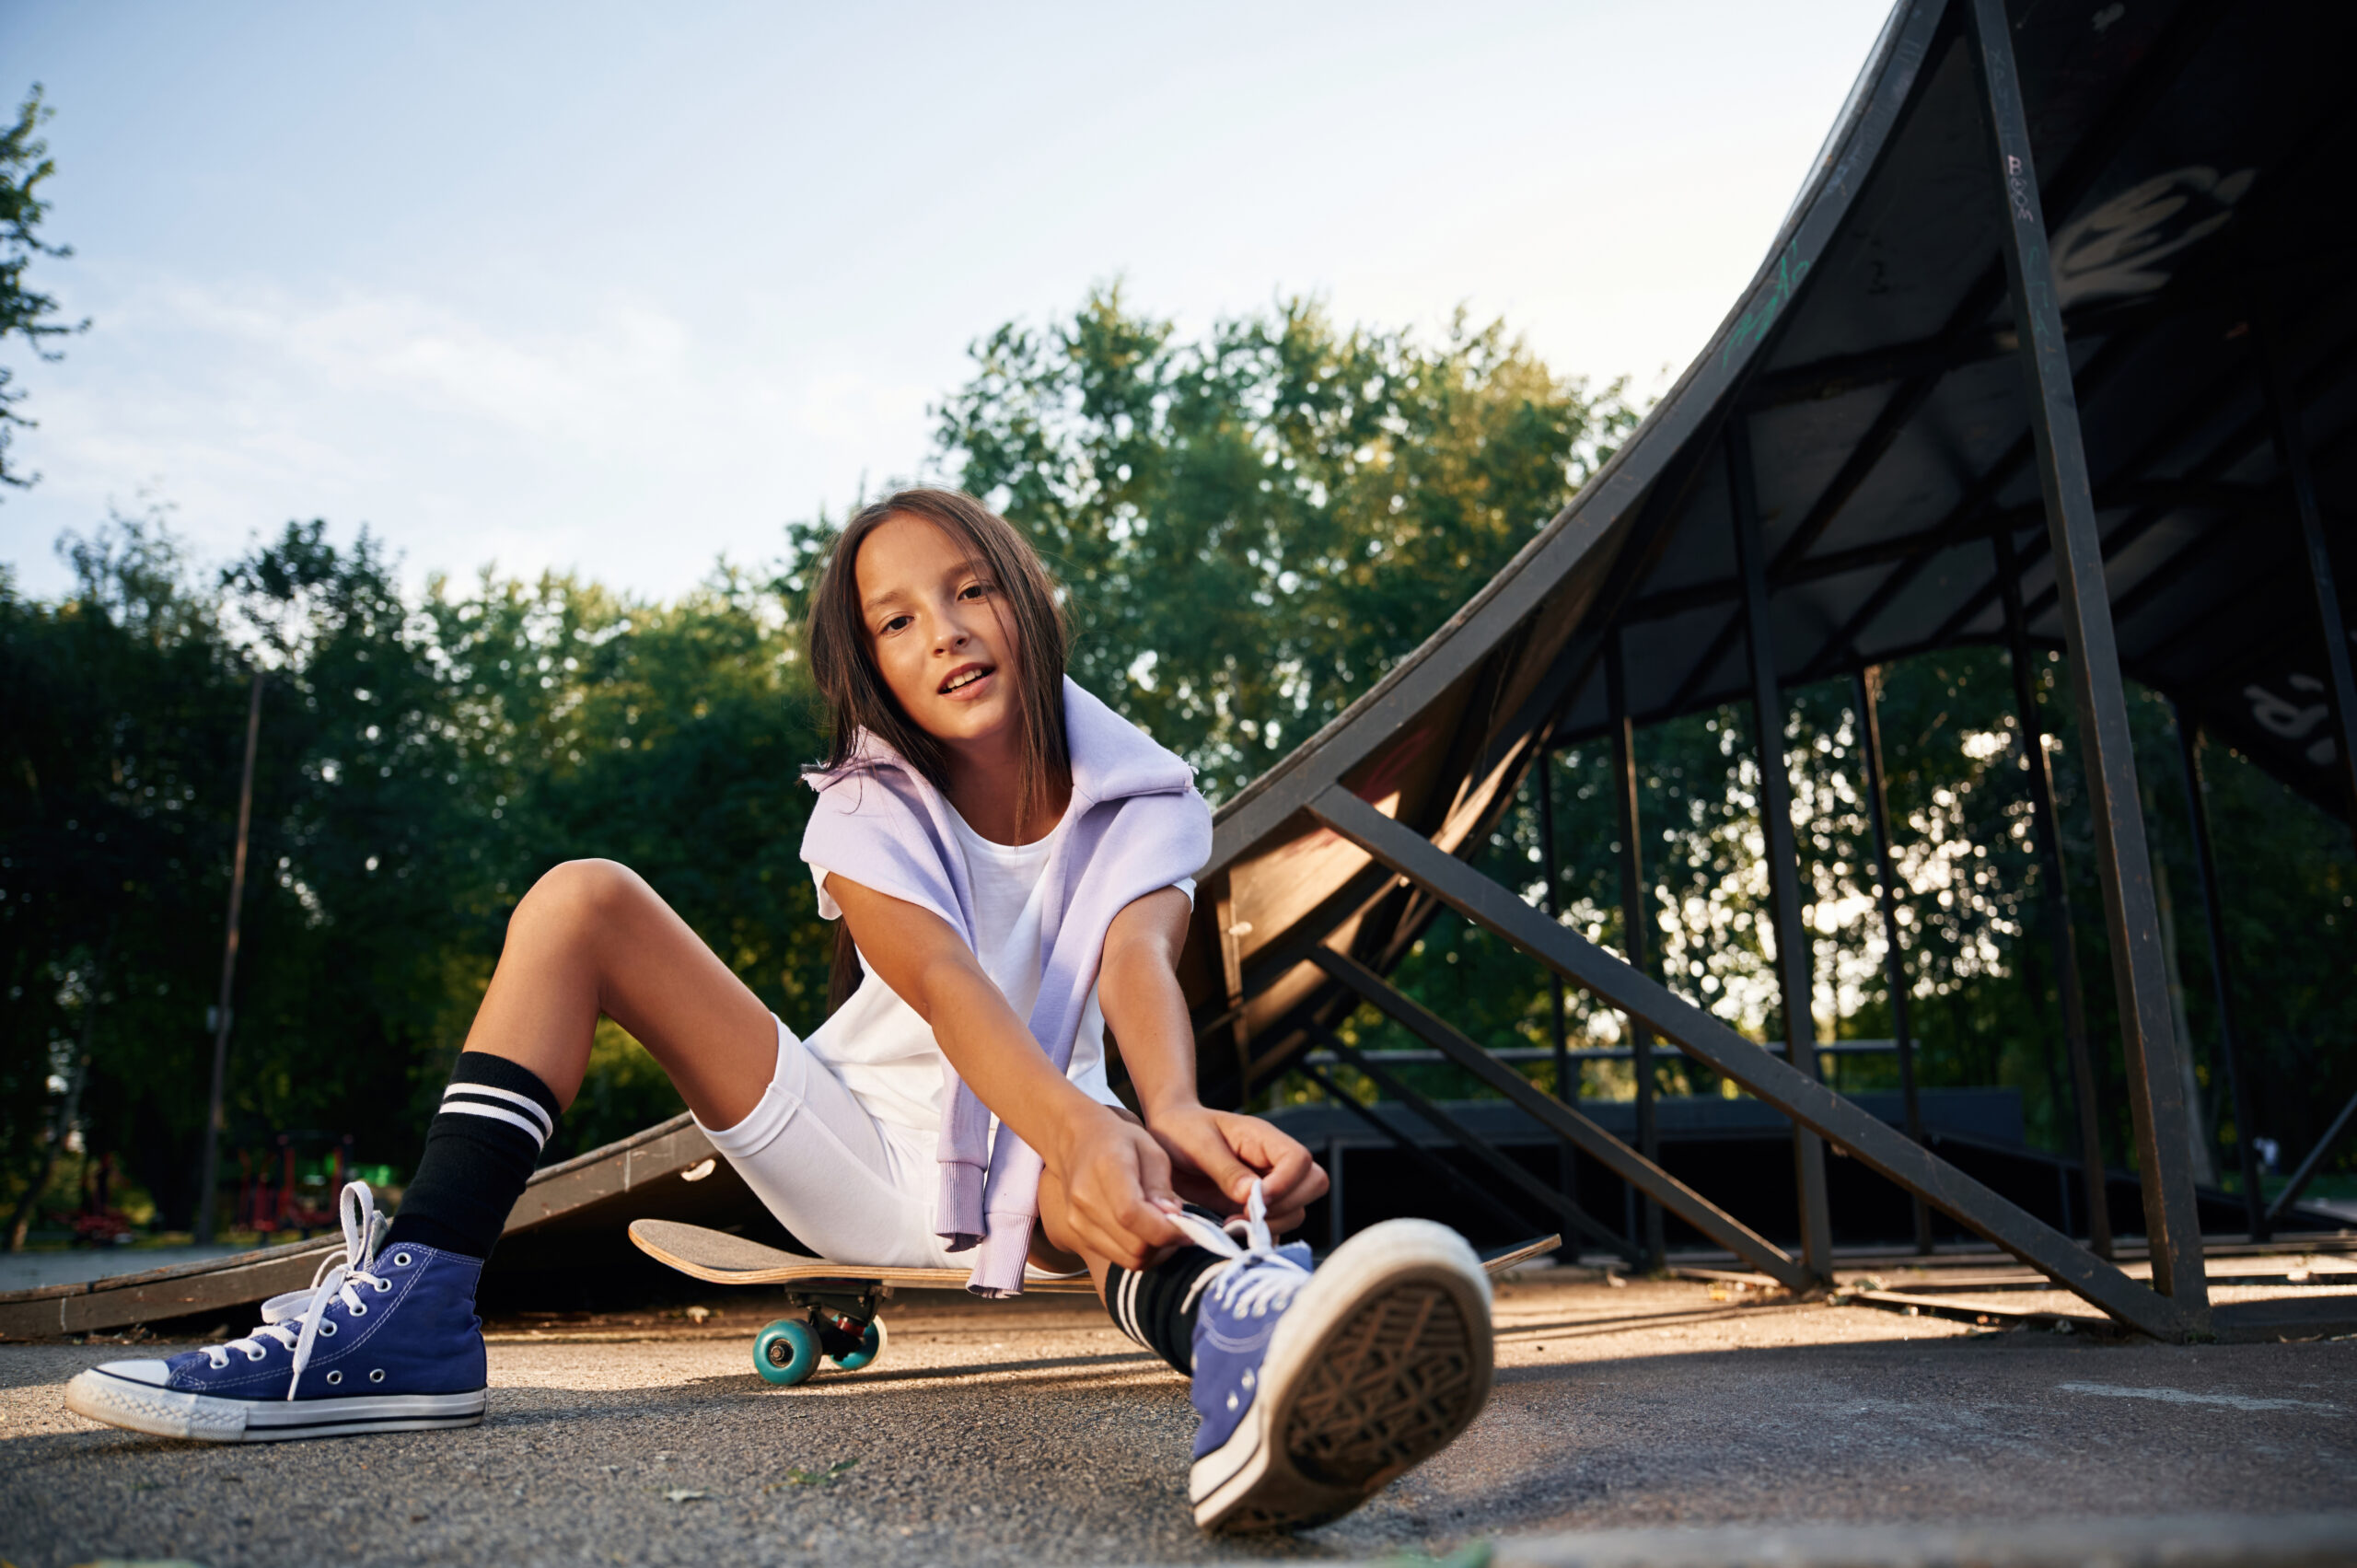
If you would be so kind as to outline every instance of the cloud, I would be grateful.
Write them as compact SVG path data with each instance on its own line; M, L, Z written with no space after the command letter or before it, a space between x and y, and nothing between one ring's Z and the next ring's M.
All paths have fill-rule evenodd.
M45 586L33 560L61 527L85 528L136 488L168 496L203 554L226 555L289 517L324 516L346 528L365 521L405 552L413 578L435 568L465 572L495 556L507 571L575 566L631 590L669 595L702 575L718 553L752 557L775 550L780 525L828 497L840 505L869 472L907 471L923 457L930 387L893 372L890 363L795 339L795 322L744 335L662 308L616 292L542 299L537 320L517 323L411 293L342 286L305 291L269 282L205 282L165 274L130 280L102 305L106 336L88 340L40 392L41 486L6 514L6 549L36 592Z

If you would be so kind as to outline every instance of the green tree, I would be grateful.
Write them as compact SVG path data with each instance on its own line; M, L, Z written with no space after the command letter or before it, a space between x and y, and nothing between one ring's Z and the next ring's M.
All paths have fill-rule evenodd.
M49 345L54 339L87 329L87 319L71 327L56 320L57 300L29 286L26 276L35 258L63 259L72 254L70 247L44 242L37 232L50 206L38 189L54 174L54 163L36 131L54 112L44 104L41 87L35 84L17 111L14 122L0 131L0 343L12 334L23 339L40 359L53 360L61 354ZM9 452L16 428L31 428L34 423L17 411L26 393L12 389L13 370L0 365L0 483L24 489L39 478L9 466Z
M946 472L1025 528L1065 580L1076 619L1074 677L1202 769L1208 794L1237 789L1341 711L1430 633L1557 512L1636 421L1618 382L1597 391L1554 376L1498 322L1475 331L1460 316L1437 344L1406 332L1338 329L1315 304L1295 299L1269 313L1217 321L1199 342L1181 339L1171 322L1130 311L1117 287L1095 293L1069 321L1043 331L1009 323L973 346L974 376L940 408L936 454Z

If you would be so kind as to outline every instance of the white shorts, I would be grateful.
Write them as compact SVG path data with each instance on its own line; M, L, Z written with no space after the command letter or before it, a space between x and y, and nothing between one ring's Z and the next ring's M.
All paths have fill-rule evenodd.
M937 1166L932 1137L875 1119L834 1074L779 1021L776 1069L757 1107L734 1128L702 1130L765 1205L802 1243L831 1261L901 1267L970 1268L975 1253L951 1254L934 1231Z

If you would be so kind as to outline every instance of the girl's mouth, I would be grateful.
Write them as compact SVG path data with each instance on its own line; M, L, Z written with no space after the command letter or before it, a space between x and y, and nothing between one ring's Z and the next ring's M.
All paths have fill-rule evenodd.
M959 667L937 690L939 695L970 701L981 694L979 688L995 673L992 667L977 663Z

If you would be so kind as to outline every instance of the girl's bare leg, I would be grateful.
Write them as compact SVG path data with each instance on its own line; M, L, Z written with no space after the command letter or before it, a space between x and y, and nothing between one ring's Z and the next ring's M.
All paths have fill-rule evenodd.
M579 1089L599 1015L611 1017L653 1054L699 1119L708 1127L733 1127L752 1111L775 1073L777 1027L766 1007L635 872L611 861L584 860L559 865L536 882L511 918L503 953L465 1045L528 1067L568 1107Z

